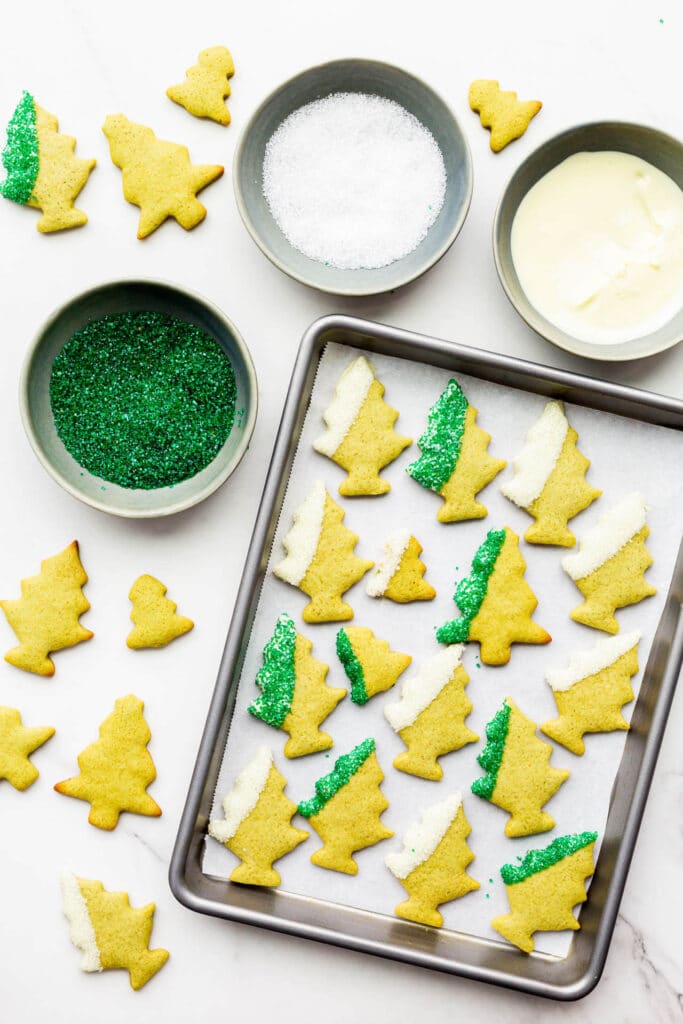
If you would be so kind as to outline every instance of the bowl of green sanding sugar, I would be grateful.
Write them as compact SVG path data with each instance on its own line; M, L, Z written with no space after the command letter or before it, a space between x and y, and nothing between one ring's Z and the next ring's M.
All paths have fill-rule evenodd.
M250 354L237 330L218 308L196 294L162 282L139 280L108 283L77 296L53 314L35 340L25 361L20 390L21 412L28 438L44 467L68 492L95 508L125 517L154 517L172 514L200 502L228 479L248 447L257 412L257 382Z
M280 86L264 100L246 125L234 154L233 179L236 201L245 226L260 249L279 269L303 283L329 293L354 296L380 294L408 284L433 266L450 248L464 223L472 195L472 166L468 143L451 109L426 83L398 67L363 59L344 59L310 68Z

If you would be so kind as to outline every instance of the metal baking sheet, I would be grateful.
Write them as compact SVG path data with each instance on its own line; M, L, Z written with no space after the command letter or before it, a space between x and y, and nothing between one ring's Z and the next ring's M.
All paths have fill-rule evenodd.
M660 617L648 658L613 790L595 876L581 914L582 930L573 936L568 955L552 955L553 947L528 957L492 938L468 935L466 906L440 932L391 918L391 907L349 906L353 896L335 895L335 886L272 892L236 886L208 872L203 857L206 828L233 713L237 689L277 525L320 359L329 342L336 348L346 346L463 375L537 395L560 398L573 405L627 417L623 429L633 429L634 421L683 430L683 403L574 375L345 317L329 317L313 324L303 339L294 372L216 688L171 865L171 885L176 897L193 909L335 943L556 998L578 998L591 990L601 973L683 651L683 632L679 620L683 578L683 558L678 560ZM437 792L421 799L424 807L440 797ZM530 837L527 846L543 845L543 836ZM308 771L312 780L330 768L330 761L319 772ZM672 549L667 580L676 556ZM351 512L346 520L355 528Z

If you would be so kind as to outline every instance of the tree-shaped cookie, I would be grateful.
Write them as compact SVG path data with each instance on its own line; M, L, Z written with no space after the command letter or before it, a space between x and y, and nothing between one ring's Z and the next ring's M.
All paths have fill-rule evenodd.
M125 811L148 816L160 816L162 811L145 789L156 779L155 765L147 749L151 734L143 715L144 703L132 694L115 701L114 711L100 726L99 739L85 749L78 757L79 775L56 784L54 788L57 792L91 803L91 808L88 820L92 825L105 830L113 830L117 824L121 813Z
M447 753L458 750L468 743L476 742L480 738L464 724L473 707L464 691L469 678L461 663L463 645L454 645L440 652L425 663L417 674L403 683L400 701L385 708L385 717L404 742L408 749L396 757L393 763L395 768L406 773L438 782L443 776L443 770L437 759Z
M546 678L553 692L559 716L540 727L542 732L577 755L585 753L584 734L629 729L629 725L622 713L621 708L635 698L629 679L638 672L638 645L641 632L633 631L624 634L600 639L594 648L578 652L572 656L566 669L547 673Z
M38 771L29 759L29 755L41 746L54 735L55 729L51 727L23 727L21 712L16 709L0 705L0 781L5 779L16 789L20 791L26 790L35 782L39 775Z
M491 457L487 452L491 437L476 424L478 412L469 403L457 381L451 380L429 412L427 428L417 442L422 455L407 467L407 471L419 484L439 494L443 500L436 517L442 523L482 518L487 515L487 508L476 500L476 495L506 466L506 462Z
M377 598L384 597L398 603L409 603L414 601L431 600L436 596L436 591L424 578L426 567L419 557L423 549L418 540L405 528L393 532L386 538L382 558L367 580L366 591L369 596Z
M524 952L529 953L534 949L534 932L541 931L579 930L580 925L573 912L573 908L587 899L585 880L594 873L593 849L598 836L595 831L557 837L547 848L528 851L521 863L503 865L501 871L510 907L510 913L492 919L491 925L497 932Z
M515 91L501 91L498 81L481 79L471 83L469 91L469 103L472 110L479 113L482 126L491 129L490 147L494 152L498 152L511 142L525 133L530 122L542 107L541 101L519 101Z
M186 79L183 83L169 87L166 91L167 96L194 116L209 118L220 124L227 126L231 121L230 113L224 101L231 93L229 80L234 74L235 69L230 51L224 46L215 46L201 51L198 56L198 63L186 70Z
M412 661L412 656L391 650L388 642L375 636L371 629L363 627L342 627L336 635L336 649L338 656L351 683L351 700L358 705L364 705L376 694L389 690Z
M143 239L157 229L167 218L172 217L186 230L193 228L206 217L206 209L198 199L196 194L223 174L224 168L218 165L193 165L186 146L158 139L150 128L130 121L122 114L106 117L103 130L109 142L111 159L122 171L124 198L141 209L137 238Z
M49 654L90 639L94 634L80 624L79 617L91 607L81 589L88 579L79 557L78 541L73 541L63 552L42 561L39 574L21 581L21 597L17 600L0 600L0 606L21 645L6 652L5 660L16 667L44 676L52 676L56 670Z
M459 582L453 598L461 613L461 617L446 623L437 630L438 642L451 644L479 641L481 662L491 665L501 665L509 662L512 643L546 644L551 640L550 635L533 621L532 615L538 603L535 595L524 579L526 564L519 548L519 538L509 527L498 530L491 530L475 554L470 574Z
M323 868L353 875L358 874L358 866L352 855L356 852L392 836L393 832L385 828L379 818L389 805L380 788L384 775L376 757L374 739L366 739L347 754L337 759L333 771L316 782L314 797L299 803L298 810L310 823L325 844L310 857L312 863Z
M282 882L278 871L273 868L273 862L286 855L307 838L309 833L291 826L291 820L298 807L284 794L286 781L274 764L271 750L261 746L238 776L233 785L222 801L223 818L212 819L209 824L208 833L241 860L230 876L231 881L248 885L277 886Z
M506 697L500 709L486 727L487 744L476 758L486 774L472 783L471 792L508 812L510 816L505 827L505 835L511 838L529 835L550 830L555 826L555 820L541 808L557 791L570 775L569 771L552 768L549 763L553 750L552 746L536 737L536 724L525 716L510 698Z
M553 400L546 405L540 417L528 431L523 449L513 462L515 476L501 486L502 494L529 513L536 520L525 532L524 539L530 543L573 547L576 539L567 526L568 521L592 503L602 492L589 485L584 477L591 463L577 448L578 434L568 423L561 403Z
M385 388L376 377L370 364L364 356L359 356L344 371L337 384L333 401L323 415L327 430L313 442L315 450L329 457L348 474L339 487L339 493L344 496L369 495L381 495L390 491L390 484L379 475L380 470L396 459L401 452L412 443L412 439L398 434L393 428L399 413L383 400Z
M155 906L153 902L139 908L131 907L127 892L107 892L101 882L78 877L65 871L61 879L63 911L70 923L70 937L73 945L83 953L80 966L84 972L98 972L111 969L124 969L128 971L131 986L135 991L141 988L165 965L170 953L164 948L149 949Z
M190 619L177 614L177 605L165 596L168 588L157 579L146 574L139 577L134 583L128 595L133 605L130 615L134 628L127 637L127 646L132 649L155 648L164 647L174 639L190 631L195 624Z
M579 541L579 551L563 558L562 565L586 600L570 613L574 621L614 634L619 632L619 624L614 615L615 609L636 603L658 591L643 578L653 560L645 545L649 532L646 522L646 506L641 494L632 493L600 517L597 524Z
M46 233L85 225L88 218L84 212L75 208L74 203L96 163L95 159L81 159L74 155L76 141L73 137L59 133L57 118L39 106L28 92L24 91L8 125L6 145L1 159L7 172L6 180L0 184L0 193L6 199L41 210L43 214L36 224L39 232Z
M310 623L350 620L353 616L353 609L342 600L342 595L373 567L374 563L355 556L354 551L359 536L342 525L345 513L329 496L322 481L316 481L302 504L294 513L292 527L283 539L283 545L288 556L272 569L276 576L298 588L311 599L302 612L303 620Z
M253 716L290 735L284 749L285 756L292 758L329 749L333 744L332 736L317 729L345 696L346 690L328 686L325 681L329 666L312 657L312 642L297 632L290 616L284 613L279 616L273 633L263 650L263 664L256 676L256 683L262 691L248 709Z
M385 864L401 883L410 897L395 908L395 914L404 919L435 927L443 926L443 917L437 908L440 904L454 900L480 888L480 884L466 873L466 869L475 857L466 843L472 829L464 813L461 794L457 792L427 809L419 821L410 826L403 839L403 850L385 857Z

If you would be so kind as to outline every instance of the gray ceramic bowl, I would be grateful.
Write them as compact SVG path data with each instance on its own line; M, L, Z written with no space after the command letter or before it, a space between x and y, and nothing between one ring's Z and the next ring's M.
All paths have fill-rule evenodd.
M472 192L472 166L468 144L454 116L445 102L422 81L397 67L369 60L345 59L310 68L284 83L266 98L245 127L236 150L233 168L233 181L237 204L243 220L254 241L274 264L296 280L328 293L356 296L377 294L397 288L419 277L445 254L459 233L468 211ZM392 99L409 111L432 133L442 152L447 172L447 188L443 207L424 240L412 253L383 268L368 270L341 270L318 263L292 247L273 218L262 191L262 171L266 144L283 120L303 105L337 92L363 92Z
M683 309L670 322L648 335L612 345L595 344L575 338L548 321L530 303L521 287L511 257L511 229L516 212L524 196L539 179L570 155L582 151L619 151L635 155L647 161L664 172L683 189L683 144L675 138L648 126L622 122L594 122L572 128L550 139L530 154L513 174L504 191L498 205L493 224L493 248L498 275L509 300L526 323L544 338L561 348L580 356L607 361L622 361L651 355L673 346L683 339Z
M177 286L154 280L122 280L99 286L74 297L51 316L32 343L23 368L20 387L20 407L25 430L36 455L50 475L68 492L94 508L124 517L146 518L170 515L200 502L224 483L240 462L248 446L255 422L258 404L256 375L248 349L234 326L217 307L198 295ZM92 475L73 459L56 433L49 397L50 376L55 358L68 339L90 319L110 314L150 311L172 314L201 327L215 339L229 357L235 372L237 390L235 423L227 440L212 462L196 475L176 485L151 490L127 489Z

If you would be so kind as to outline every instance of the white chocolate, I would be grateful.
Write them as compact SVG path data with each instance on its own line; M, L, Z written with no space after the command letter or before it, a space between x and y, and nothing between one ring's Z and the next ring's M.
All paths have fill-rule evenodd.
M286 558L273 568L274 575L296 587L302 581L315 555L322 528L326 491L323 481L317 480L303 502L294 513L292 526L283 539L283 545L287 554Z
M356 419L360 411L375 378L372 368L364 356L359 356L343 372L337 384L334 397L323 417L327 430L312 443L315 450L331 458L341 445Z
M387 706L384 711L387 721L397 733L412 724L417 718L432 702L450 680L461 661L463 650L463 644L452 645L441 651L424 664L416 675L403 684L401 697L398 703Z
M209 822L208 833L222 844L228 842L236 832L240 825L254 809L265 787L273 762L272 751L264 746L259 748L254 756L238 776L232 788L223 799L222 806L224 819L214 819Z
M579 552L565 556L562 560L562 566L573 580L579 580L590 574L619 552L643 527L646 521L646 507L643 497L635 491L600 517L596 526L591 529L579 543Z
M398 570L401 559L409 543L411 537L410 530L402 529L393 532L386 538L383 557L370 575L366 585L366 593L372 597L381 597L386 591L391 580Z
M80 967L84 972L97 972L102 970L100 955L93 926L87 907L86 901L82 893L76 876L69 872L64 871L61 877L61 886L63 906L63 911L70 923L70 939L74 946L83 952Z
M418 822L414 822L407 830L403 839L403 849L397 853L389 854L385 859L385 864L398 879L404 879L414 870L431 857L453 821L462 803L461 792L457 792L427 809Z
M522 508L527 509L541 493L559 458L569 427L561 402L551 401L545 407L539 419L535 422L527 433L524 446L519 454L513 461L515 476L501 486L501 492L509 499Z
M600 639L592 649L576 652L570 656L567 667L561 670L552 670L546 673L546 680L553 691L558 692L568 690L576 683L603 670L613 664L627 652L638 645L641 635L638 630Z

